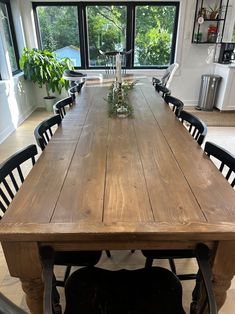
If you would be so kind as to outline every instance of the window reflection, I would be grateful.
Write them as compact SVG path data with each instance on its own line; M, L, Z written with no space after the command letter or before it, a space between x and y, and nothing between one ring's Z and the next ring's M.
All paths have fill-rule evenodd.
M18 69L18 68L15 51L13 43L13 41L10 26L8 13L6 4L0 2L0 12L1 26L3 27L3 31L7 48L9 54L9 58L12 71L13 72L17 71Z

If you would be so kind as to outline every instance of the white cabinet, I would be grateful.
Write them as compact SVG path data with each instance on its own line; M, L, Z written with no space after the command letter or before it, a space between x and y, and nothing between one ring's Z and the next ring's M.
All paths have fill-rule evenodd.
M224 64L216 64L215 67L215 73L216 75L220 75L222 78L219 88L216 101L215 106L222 111L229 110L235 110L235 64L226 65Z

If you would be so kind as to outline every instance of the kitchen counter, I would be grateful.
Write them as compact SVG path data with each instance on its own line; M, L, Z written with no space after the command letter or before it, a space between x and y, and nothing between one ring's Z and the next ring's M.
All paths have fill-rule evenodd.
M235 63L227 64L225 64L215 63L215 69L214 74L218 75L222 77L217 95L216 100L215 106L222 111L235 110Z

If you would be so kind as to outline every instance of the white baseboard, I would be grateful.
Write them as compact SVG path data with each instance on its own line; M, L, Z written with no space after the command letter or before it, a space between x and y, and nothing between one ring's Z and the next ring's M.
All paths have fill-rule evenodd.
M32 107L34 108L31 108L25 112L20 114L18 121L16 129L14 126L13 123L7 126L4 130L0 132L0 144L5 140L6 140L9 135L15 131L18 126L19 126L34 112L37 107Z
M0 132L0 144L13 132L15 131L14 125L12 124L10 125L8 125L4 130Z

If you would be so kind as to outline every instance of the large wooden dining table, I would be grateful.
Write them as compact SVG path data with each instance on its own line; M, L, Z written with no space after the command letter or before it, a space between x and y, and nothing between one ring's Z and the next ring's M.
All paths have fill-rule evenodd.
M57 250L109 250L175 248L194 248L198 242L207 243L213 252L212 266L213 272L213 282L218 308L222 306L235 271L235 194L233 189L171 110L154 89L149 80L140 79L129 94L129 100L134 108L134 116L128 119L112 118L108 116L107 101L108 87L104 84L86 84L77 99L77 104L68 112L44 151L39 158L12 202L0 225L0 239L11 276L19 277L27 297L27 303L32 313L41 314L43 285L41 278L41 266L38 247L49 243Z

